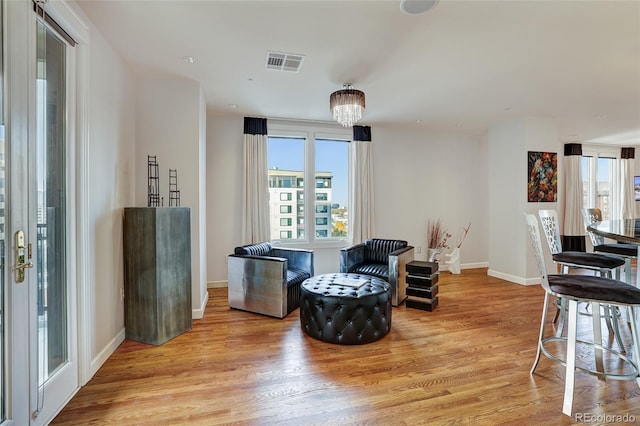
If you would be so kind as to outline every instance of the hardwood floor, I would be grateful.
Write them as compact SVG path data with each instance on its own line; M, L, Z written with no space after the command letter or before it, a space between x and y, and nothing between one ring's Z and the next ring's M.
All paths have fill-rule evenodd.
M210 298L204 318L193 322L193 329L158 347L126 340L86 386L82 388L51 424L62 425L109 424L128 425L225 424L296 425L319 424L484 424L491 425L536 424L571 424L591 419L593 424L612 423L596 416L625 416L640 422L640 390L634 381L602 380L577 371L573 418L561 414L564 385L564 367L543 356L533 377L529 373L535 353L543 296L540 286L522 286L486 276L486 269L463 270L461 275L440 274L440 306L432 313L401 307L393 308L392 331L382 340L362 346L345 346L323 343L305 335L300 327L298 309L282 320L227 308L226 289L209 289ZM580 316L583 338L590 336L590 317ZM579 346L579 362L591 362L590 350ZM622 327L626 346L632 344L627 324Z

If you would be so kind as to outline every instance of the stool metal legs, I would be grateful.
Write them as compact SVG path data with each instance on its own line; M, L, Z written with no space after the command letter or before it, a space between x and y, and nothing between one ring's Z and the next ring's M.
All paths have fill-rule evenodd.
M593 346L595 358L595 370L576 366L577 329L578 317L578 302L574 299L563 299L567 307L567 321L566 356L564 360L553 354L544 348L544 342L566 340L562 337L544 337L544 331L550 300L550 294L546 291L544 301L536 354L530 373L533 374L539 362L541 353L545 353L548 357L565 365L565 391L562 412L571 417L574 390L575 386L575 370L579 369L597 376L601 379L608 378L620 380L625 379L634 379L640 388L640 379L638 365L640 358L640 346L635 311L631 306L628 310L630 318L633 347L633 359L620 353L613 351L602 346L601 319L600 303L592 303L593 333L594 342L579 341ZM605 373L603 354L607 350L632 366L634 372L619 374L613 372ZM605 309L605 316L609 306L611 310L616 310L616 305L604 305Z
M541 322L538 340L536 355L533 365L530 371L530 374L533 374L536 368L539 361L543 343L545 322L548 310L550 296L548 292L545 292L545 296L543 305L543 309Z
M565 391L562 411L566 416L571 416L575 383L576 351L577 325L577 301L571 299L568 304L569 305L568 322L567 350L565 382Z

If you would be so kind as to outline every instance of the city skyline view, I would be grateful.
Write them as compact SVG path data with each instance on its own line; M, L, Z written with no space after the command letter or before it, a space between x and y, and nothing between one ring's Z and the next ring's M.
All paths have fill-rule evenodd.
M333 185L332 202L344 207L348 207L348 155L349 143L342 141L337 141L343 143L336 143L336 141L324 139L316 139L315 148L315 171L320 172L329 172L332 176ZM305 142L304 138L286 137L268 137L268 168L295 171L304 171L304 158Z

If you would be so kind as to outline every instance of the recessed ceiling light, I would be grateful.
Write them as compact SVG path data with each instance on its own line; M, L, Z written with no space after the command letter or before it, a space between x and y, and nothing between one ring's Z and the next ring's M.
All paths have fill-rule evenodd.
M439 0L400 0L400 8L403 13L408 14L420 14L426 12L434 7L438 4Z
M238 107L238 105L234 103L230 104L228 104L228 107L233 109L237 109Z
M182 58L185 63L192 64L196 62L196 61L195 57L189 56L185 56Z

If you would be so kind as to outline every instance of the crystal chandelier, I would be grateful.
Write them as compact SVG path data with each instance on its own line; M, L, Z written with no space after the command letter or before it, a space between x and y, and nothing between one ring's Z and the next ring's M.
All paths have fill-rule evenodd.
M365 107L365 96L364 92L352 88L351 83L345 83L342 90L335 91L330 96L330 110L332 111L334 120L346 127L351 127L362 118L362 111Z

